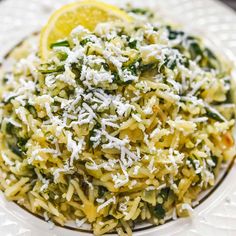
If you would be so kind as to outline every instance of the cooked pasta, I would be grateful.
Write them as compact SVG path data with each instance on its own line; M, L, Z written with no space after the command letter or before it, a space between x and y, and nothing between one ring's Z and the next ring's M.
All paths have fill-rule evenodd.
M90 31L81 26L74 29L68 37L51 45L52 53L46 62L41 60L37 52L32 52L23 44L11 55L18 59L12 69L4 73L1 80L0 99L0 120L1 124L0 139L0 188L5 194L6 198L17 202L36 214L44 215L46 219L63 225L72 220L76 222L79 228L83 223L91 224L94 234L99 235L116 230L119 235L131 235L135 222L146 221L156 224L163 224L167 219L188 216L192 211L192 202L197 199L199 193L214 185L222 163L233 158L235 154L233 134L235 106L230 97L231 65L217 56L198 38L165 24L154 14L142 9L129 9L135 20L129 24L118 21L99 23L94 31Z

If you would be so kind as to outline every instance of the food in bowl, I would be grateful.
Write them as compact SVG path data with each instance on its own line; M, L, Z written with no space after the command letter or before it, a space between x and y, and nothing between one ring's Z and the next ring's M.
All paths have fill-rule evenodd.
M0 105L1 130L0 135L0 189L4 192L7 199L15 201L30 211L56 223L62 225L72 220L78 223L90 223L95 235L101 235L115 230L120 235L131 235L135 223L147 221L155 225L165 223L166 219L191 215L193 201L197 199L201 192L215 185L215 181L222 163L235 158L235 147L232 131L234 124L235 105L231 102L231 65L203 44L202 40L172 26L166 24L155 14L144 9L127 8L126 12L112 6L92 1L85 1L66 6L54 13L41 34L40 45L36 52L29 50L26 43L15 49L10 57L18 58L12 69L5 72L1 78Z

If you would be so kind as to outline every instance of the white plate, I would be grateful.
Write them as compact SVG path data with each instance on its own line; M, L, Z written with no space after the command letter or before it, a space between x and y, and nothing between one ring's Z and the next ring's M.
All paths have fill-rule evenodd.
M187 30L201 35L214 45L215 48L222 52L233 61L236 61L236 16L234 12L220 3L213 0L149 0L141 1L129 0L138 6L146 6L156 10L165 17L172 19L173 22L180 23ZM236 167L234 164L227 175L217 188L200 205L195 208L192 218L174 220L161 226L153 227L144 231L135 232L135 235L160 236L236 236ZM58 1L52 0L6 0L0 4L0 60L15 45L28 35L39 30L46 21L52 10L67 2L71 2L71 0L62 0ZM53 227L49 224L27 212L14 203L6 201L1 193L0 195L0 236L68 236L80 236L89 234L60 227ZM117 0L106 0L107 2L114 3L121 5L121 1ZM125 4L126 0L122 0L122 4Z

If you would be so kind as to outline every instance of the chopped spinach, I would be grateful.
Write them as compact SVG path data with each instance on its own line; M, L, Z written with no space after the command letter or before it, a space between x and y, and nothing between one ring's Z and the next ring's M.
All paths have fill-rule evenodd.
M49 74L53 73L64 72L65 70L64 65L60 65L62 66L58 66L54 68L44 68L46 69L43 68L39 69L39 72L43 74Z
M6 133L11 135L15 134L14 133L15 126L11 123L10 122L6 124Z
M216 167L218 163L218 157L213 155L214 156L211 156L213 163L214 161L215 166L213 167Z
M19 156L20 157L24 156L23 155L27 150L25 146L28 140L28 139L23 138L14 136L13 138L13 135L11 139L9 139L8 144L9 149L15 154Z
M208 48L205 48L204 51L205 56L206 56L211 59L217 60L217 58L213 52Z
M151 63L149 64L142 64L140 67L141 72L146 72L157 68L157 63Z
M107 188L103 186L99 186L98 191L98 197L100 198L104 196L106 192L108 192Z
M32 117L37 118L37 112L34 106L33 106L29 104L28 104L24 107L34 116Z
M125 67L122 68L125 69L126 69L132 73L130 74L137 76L138 74L137 65L136 67L135 63L130 64L129 66Z
M107 71L111 70L110 69L109 64L107 63L102 63L103 68Z
M6 105L10 103L12 99L16 98L18 96L12 96L10 97L6 100L5 100L2 102Z
M160 193L157 195L159 196L164 200L162 201L166 201L167 200L171 190L169 189L171 188L166 187L168 188L165 188L161 189Z
M59 188L61 188L66 189L60 186L62 185L51 183L49 183L48 189L46 189L45 188L44 193L47 193L48 194L50 199L55 202L57 203L61 203L65 202L65 198L61 197L59 196L61 196L61 192Z
M187 160L190 161L191 164L194 170L196 170L196 166L192 158L188 157Z
M204 67L212 69L220 68L220 64L217 58L213 52L208 48L205 48L203 51L203 59L202 63Z
M51 49L57 47L69 47L70 45L68 41L66 40L62 40L64 41L60 41L52 44L50 46Z
M171 27L167 27L169 34L168 36L169 40L174 40L179 37L184 36L185 33L183 31L173 30L172 31Z
M88 137L88 142L89 148L92 148L93 146L93 141L91 141L91 137L92 137L97 134L95 132L96 129L100 129L101 128L101 124L97 122L94 126L90 131Z
M130 12L137 14L144 15L148 13L148 11L144 9L140 8L134 8L133 10L132 8Z
M20 148L15 145L10 143L8 143L8 146L11 151L18 156L22 157L22 153L20 149L18 149Z
M3 77L2 81L4 85L5 84L7 83L9 79L7 77Z
M167 55L164 60L164 63L159 67L159 71L160 71L166 66L168 68L172 70L175 69L178 64L184 65L186 67L190 66L189 65L189 60L185 57L181 57L177 56L174 60L169 58Z
M80 79L83 64L83 60L81 59L76 63L71 64L71 67L72 71L75 75L76 80L79 81L79 77ZM82 83L81 84L82 86Z
M219 114L215 112L210 109L206 108L206 114L205 115L210 118L217 121L221 122L225 122L224 121L223 117Z
M164 218L166 213L165 209L164 209L162 204L157 204L153 209L154 216L158 219L160 220Z
M80 45L83 46L87 44L89 42L93 42L88 38L83 39L81 42L80 40Z
M132 49L137 49L137 40L131 40L133 41L129 41L128 46Z
M171 60L168 58L166 58L164 64L163 65L172 70L176 68L175 67L177 66L177 59L175 60Z
M202 50L200 46L197 41L192 41L189 45L189 50L191 57L192 60L195 60L199 55L202 59L203 54Z
M26 150L27 150L25 146L26 146L26 144L28 141L28 139L24 138L18 138L17 141L17 146L20 150L22 152L26 152Z
M118 73L117 72L113 72L112 74L114 79L113 78L113 82L117 84L118 85L127 85L132 83L132 80L125 81L121 80L121 79Z

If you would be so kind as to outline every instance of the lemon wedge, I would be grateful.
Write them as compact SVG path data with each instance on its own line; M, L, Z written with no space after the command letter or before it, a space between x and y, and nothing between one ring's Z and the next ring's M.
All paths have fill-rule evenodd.
M56 42L61 39L63 39L68 36L73 29L79 25L81 25L90 30L94 29L98 23L120 19L121 20L129 22L131 21L131 17L127 13L112 5L92 0L86 0L84 1L80 1L66 5L54 12L50 18L48 22L41 32L40 37L40 57L44 60L49 56L51 44Z

